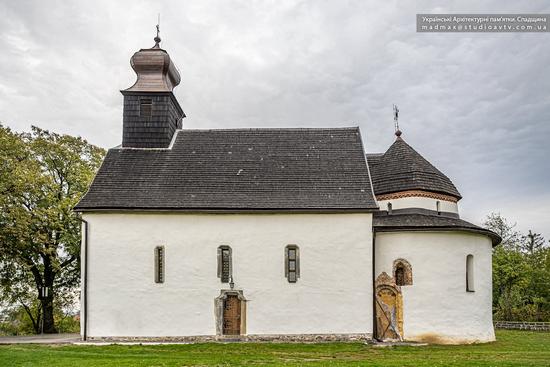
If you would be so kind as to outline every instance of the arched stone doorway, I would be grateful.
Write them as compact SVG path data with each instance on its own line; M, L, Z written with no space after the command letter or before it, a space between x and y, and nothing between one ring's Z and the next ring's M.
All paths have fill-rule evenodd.
M400 287L395 284L394 278L390 277L386 272L382 272L377 278L375 284L375 309L376 321L375 338L379 340L403 340L403 314L402 296Z

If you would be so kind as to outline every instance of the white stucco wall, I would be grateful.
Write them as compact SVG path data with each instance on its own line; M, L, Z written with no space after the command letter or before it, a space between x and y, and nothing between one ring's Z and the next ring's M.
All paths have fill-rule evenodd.
M235 289L243 290L247 301L247 334L293 334L372 333L372 214L307 214L254 215L176 214L88 214L83 217L89 223L88 264L88 337L119 336L175 336L212 335L216 334L214 300L220 294L220 290L230 288L217 278L217 247L228 244L232 249ZM297 244L300 249L301 278L294 284L289 283L284 275L284 249L287 244ZM165 245L166 267L164 284L154 284L154 246Z
M412 265L413 285L401 287L403 296L403 304L404 338L410 340L423 340L442 343L483 342L495 340L492 319L492 269L491 265L492 247L490 239L485 236L463 232L408 232L390 233L378 232L375 238L375 277L384 271L392 276L393 261L398 258L404 258ZM475 292L466 292L466 256L472 253L474 261Z
M380 208L380 210L387 210L387 204L392 202L392 210L410 208L420 208L432 210L437 210L437 201L441 202L440 203L440 211L445 212L458 213L458 204L454 202L443 200L439 200L431 198L423 197L407 197L403 198L388 200L381 200L377 201Z

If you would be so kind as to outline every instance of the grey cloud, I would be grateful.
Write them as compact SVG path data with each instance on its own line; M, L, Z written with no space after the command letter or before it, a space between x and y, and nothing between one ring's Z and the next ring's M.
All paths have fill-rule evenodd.
M461 207L464 217L478 223L491 211L500 211L524 229L531 228L550 237L549 148L550 86L548 34L416 34L414 14L430 12L518 12L514 1L450 2L344 1L176 1L150 2L92 1L4 1L0 5L4 17L0 25L0 121L17 130L28 130L31 124L84 137L93 143L109 148L121 142L122 97L118 91L131 85L135 77L128 63L132 53L140 48L152 46L157 12L162 13L161 34L163 47L168 50L182 72L183 82L175 92L188 116L183 125L192 128L213 128L261 126L335 126L360 125L368 152L383 152L393 141L392 103L400 105L403 137L454 181L464 196ZM550 5L543 1L533 1L521 11L550 13Z

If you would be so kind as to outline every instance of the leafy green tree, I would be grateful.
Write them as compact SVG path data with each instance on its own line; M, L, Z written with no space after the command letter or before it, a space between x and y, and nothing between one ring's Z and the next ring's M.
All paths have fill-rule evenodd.
M526 300L529 307L528 311L530 319L534 321L544 321L550 319L550 251L542 235L529 230L527 235L523 236L521 249L524 255L525 260L529 268L529 283L526 289Z
M496 316L501 319L510 321L515 319L514 310L521 306L525 299L525 290L529 283L529 268L522 255L519 251L507 249L503 247L496 247L493 253L493 305L496 312Z
M81 138L53 133L33 126L31 133L16 133L0 124L0 302L21 306L26 312L36 332L55 333L56 329L54 318L54 308L73 303L76 298L75 290L79 283L80 265L80 221L72 209L85 192L102 160L104 150L89 144Z
M550 249L541 235L530 230L526 236L515 230L515 224L511 224L499 214L493 213L486 218L485 226L503 237L502 245L493 249L493 303L495 318L504 320L531 321L550 321Z

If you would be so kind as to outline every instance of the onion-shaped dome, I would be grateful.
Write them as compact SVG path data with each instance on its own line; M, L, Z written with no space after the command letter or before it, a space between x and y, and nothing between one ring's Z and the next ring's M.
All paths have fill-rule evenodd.
M172 92L175 87L180 83L181 79L180 75L175 65L166 51L160 48L160 38L155 36L155 46L149 49L142 49L134 54L131 59L131 65L137 76L137 80L133 86L125 90L129 92Z

